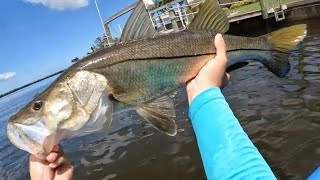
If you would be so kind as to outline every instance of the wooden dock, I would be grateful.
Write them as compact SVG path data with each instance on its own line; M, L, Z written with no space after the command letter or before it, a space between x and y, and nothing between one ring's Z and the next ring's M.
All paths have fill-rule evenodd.
M311 5L320 4L320 0L258 0L257 2L239 7L231 10L227 11L229 20L231 22L237 22L248 19L261 16L261 19L275 19L276 21L280 21L286 19L286 14L290 13L293 9L300 8ZM111 21L116 19L125 13L129 12L128 9L132 10L131 15L128 20L125 27L122 32L122 36L121 40L126 39L134 39L134 37L140 37L142 34L136 34L137 30L143 28L147 30L142 33L150 35L160 33L162 34L161 29L155 23L157 20L152 17L152 13L157 9L165 10L167 8L167 12L171 11L169 7L173 4L182 1L180 0L176 0L161 7L158 7L154 10L146 10L142 4L142 1L140 1L136 4L128 7L112 16L107 20L105 22L105 26L108 27L108 25ZM167 33L174 32L173 28L176 21L182 22L183 20L175 15L176 16L170 16L172 22L172 26L167 29L167 24L165 28ZM227 7L235 2L232 1L231 3L226 3L222 4L222 7ZM178 27L179 30L183 30L184 28ZM112 38L110 32L105 32L107 33ZM168 23L168 20L165 21Z
M275 16L276 10L280 9L284 11L284 15L293 9L297 8L301 8L305 6L317 4L320 4L320 0L281 0L279 4L279 1L267 0L262 0L265 4L265 11L267 15L267 18L274 18ZM235 22L251 18L260 16L263 17L263 11L259 2L255 2L257 3L250 4L236 9L231 10L228 17L230 22Z

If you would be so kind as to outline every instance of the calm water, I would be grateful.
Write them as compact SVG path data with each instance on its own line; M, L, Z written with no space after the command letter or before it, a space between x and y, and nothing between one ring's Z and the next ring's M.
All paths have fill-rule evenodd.
M320 18L303 22L309 25L309 36L290 54L291 70L286 79L280 79L274 76L261 65L256 63L252 63L245 67L232 73L232 80L228 87L224 89L224 93L230 105L246 131L271 166L276 175L282 179L301 179L307 177L320 163L320 51ZM104 132L63 142L62 144L66 152L76 167L75 174L76 179L187 179L206 179L203 170L193 131L187 116L188 108L184 92L176 96L179 133L174 137L169 137L158 132L140 119L136 113L132 111L117 115L113 122L112 128ZM0 100L0 179L28 179L28 154L17 149L7 141L5 132L7 119L16 112L47 86L38 84L37 87L32 87L4 98ZM276 26L285 26L300 23L295 21L294 23L281 24ZM263 29L253 33L257 35L265 33ZM278 28L274 27L269 30Z

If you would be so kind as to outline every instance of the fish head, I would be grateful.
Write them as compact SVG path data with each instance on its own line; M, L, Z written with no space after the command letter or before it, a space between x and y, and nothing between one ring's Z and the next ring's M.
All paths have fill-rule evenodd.
M102 129L103 125L107 123L111 124L112 105L108 98L108 94L104 90L106 86L106 82L98 75L82 72L74 75L61 81L58 80L46 90L27 105L16 114L10 118L7 127L7 136L12 143L19 148L37 156L40 158L44 158L52 150L53 146L63 139L88 134Z
M43 154L52 150L54 144L52 137L57 133L57 129L60 123L65 121L71 117L73 113L75 105L76 105L74 100L73 95L70 89L62 83L60 83L54 87L49 89L36 98L26 106L22 109L15 115L11 117L8 123L7 130L7 135L10 141L19 148L29 152L33 154ZM60 139L55 138L55 142Z

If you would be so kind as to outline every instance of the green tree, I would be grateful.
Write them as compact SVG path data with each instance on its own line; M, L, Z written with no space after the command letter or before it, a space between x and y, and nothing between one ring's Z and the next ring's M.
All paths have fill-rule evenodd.
M166 4L171 2L175 0L157 0L156 3L156 7L159 7Z
M94 51L97 51L104 48L104 43L103 38L99 37L98 36L94 42L94 45L93 43L91 50L93 47Z

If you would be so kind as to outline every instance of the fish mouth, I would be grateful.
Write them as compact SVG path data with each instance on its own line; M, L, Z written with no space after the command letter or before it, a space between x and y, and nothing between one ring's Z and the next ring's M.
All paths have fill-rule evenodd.
M51 138L49 137L51 137L50 133L47 128L42 122L43 121L37 121L36 123L28 125L17 123L9 122L7 126L7 134L8 138L13 144L19 148L37 156L38 158L45 159L46 154L51 151L53 147L52 143L49 143Z

